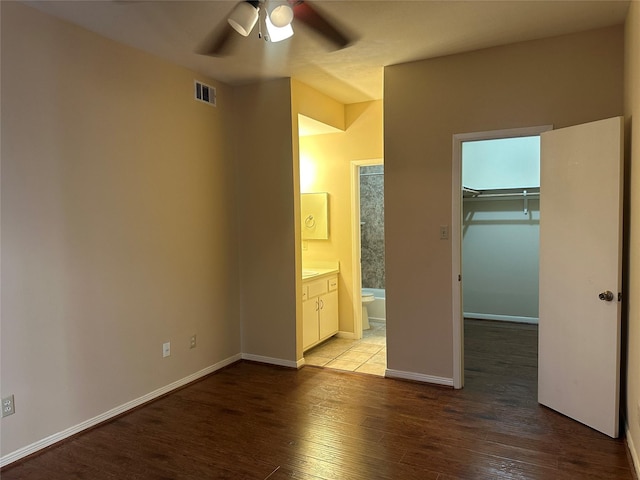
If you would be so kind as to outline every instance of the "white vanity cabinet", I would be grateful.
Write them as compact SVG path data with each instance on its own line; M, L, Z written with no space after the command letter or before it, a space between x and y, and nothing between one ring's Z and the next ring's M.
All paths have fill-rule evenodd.
M338 332L338 279L336 274L318 278L310 279L303 282L303 350L306 350L325 340Z

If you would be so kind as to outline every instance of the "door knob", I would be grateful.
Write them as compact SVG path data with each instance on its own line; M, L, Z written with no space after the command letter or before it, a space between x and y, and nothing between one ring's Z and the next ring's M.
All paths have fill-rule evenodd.
M614 298L614 294L610 291L606 291L599 294L599 299L605 301L609 302L613 300Z

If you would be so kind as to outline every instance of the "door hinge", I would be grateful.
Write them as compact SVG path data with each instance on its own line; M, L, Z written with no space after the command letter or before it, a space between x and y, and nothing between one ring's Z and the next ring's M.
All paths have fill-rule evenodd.
M622 292L618 292L618 302L622 302Z
M459 273L458 278L459 283L461 280L461 276Z

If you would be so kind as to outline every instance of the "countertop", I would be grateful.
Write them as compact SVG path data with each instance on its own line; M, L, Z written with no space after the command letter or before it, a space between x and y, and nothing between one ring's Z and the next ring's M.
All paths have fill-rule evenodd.
M302 280L306 281L307 280L315 279L326 275L335 274L339 273L339 269L335 268L323 268L307 267L302 268Z

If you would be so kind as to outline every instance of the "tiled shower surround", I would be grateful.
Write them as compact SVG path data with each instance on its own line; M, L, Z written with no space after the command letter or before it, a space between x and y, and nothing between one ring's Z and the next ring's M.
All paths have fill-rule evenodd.
M361 246L362 284L363 288L385 288L384 237L384 166L379 164L374 166L364 166L360 168L360 182Z

